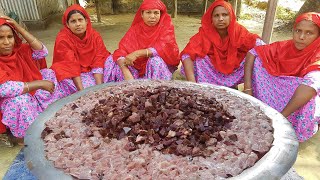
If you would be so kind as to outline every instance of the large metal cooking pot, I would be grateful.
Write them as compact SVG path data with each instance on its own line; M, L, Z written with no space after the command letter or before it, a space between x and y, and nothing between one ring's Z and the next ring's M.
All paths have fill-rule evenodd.
M259 106L262 111L270 118L272 119L272 123L274 130L274 141L270 150L260 160L256 162L254 166L245 170L237 176L230 179L245 179L243 180L257 179L261 180L266 179L280 179L283 175L287 173L294 163L297 157L299 143L298 142L294 131L291 125L286 118L285 118L278 112L255 98L236 90L225 87L206 84L197 84L200 88L204 86L209 86L213 88L224 89L228 92L236 96L246 99L255 106ZM54 117L55 113L68 103L73 101L86 94L86 93L99 90L111 85L119 84L121 83L108 83L88 88L84 90L62 99L52 104L42 113L38 117L28 130L25 137L25 147L24 151L25 155L25 160L29 169L38 179L53 180L72 179L71 175L67 175L62 171L55 168L52 162L48 161L45 156L44 147L44 143L41 138L41 133L45 127L44 123ZM184 83L190 83L189 81Z

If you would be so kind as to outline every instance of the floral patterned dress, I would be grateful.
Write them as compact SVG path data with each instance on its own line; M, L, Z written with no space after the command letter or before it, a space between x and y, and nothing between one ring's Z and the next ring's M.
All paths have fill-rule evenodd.
M63 97L63 92L58 83L54 72L50 69L42 69L40 71L44 80L52 81L55 85L55 91L51 94L44 90L38 89L33 96L29 93L22 94L24 87L24 82L12 81L8 81L0 85L0 107L2 115L2 123L8 127L14 136L21 138L25 136L26 131L30 125L42 111L46 109L48 105L59 99ZM33 50L32 56L34 60L38 60L42 59L48 55L48 50L44 45L42 50Z
M96 85L96 80L95 82L94 74L103 74L103 68L93 68L92 71L80 74L81 80L82 83L84 88L87 88ZM63 96L65 97L74 93L78 91L72 79L70 77L59 82L59 86L60 86L63 92ZM110 55L109 57L111 57Z
M171 80L172 78L172 73L174 72L175 68L171 66L168 66L164 61L158 54L155 48L147 48L152 52L153 56L149 58L146 67L146 72L144 76L145 77L139 77L139 72L134 67L130 66L129 65L129 69L135 79L150 79L167 80ZM109 56L105 63L104 76L104 82L109 82L114 81L116 82L125 80L124 79L123 74L121 70L118 65L114 62L111 56ZM121 57L118 59L123 58L125 57Z
M252 82L253 96L280 112L283 110L293 95L297 87L302 84L311 87L315 89L318 94L313 98L305 105L297 110L293 113L287 118L291 123L296 133L298 140L301 142L305 141L311 137L317 132L320 119L320 71L313 71L306 74L303 78L291 76L274 76L270 75L267 71L262 65L261 60L254 49L249 52L256 57L254 64L253 72L252 77Z
M195 61L194 62L194 71L196 82L201 83L207 83L225 86L227 87L231 87L235 86L244 82L244 66L245 60L242 61L239 68L235 70L232 74L228 74L228 75L221 73L215 69L209 57L205 56L204 58L197 57ZM256 42L256 46L264 45L265 44L261 39L257 39ZM187 54L183 54L182 57L182 61L191 57ZM181 74L185 75L184 67L182 65L181 70Z

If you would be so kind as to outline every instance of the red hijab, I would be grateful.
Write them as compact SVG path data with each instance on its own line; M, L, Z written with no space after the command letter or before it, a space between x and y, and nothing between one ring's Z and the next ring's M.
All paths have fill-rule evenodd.
M123 56L124 57L129 54L137 50L142 49L148 48L152 47L156 49L158 53L161 57L168 65L177 66L179 63L178 54L179 56L179 50L177 45L175 36L174 31L174 27L170 17L167 13L166 5L160 0L144 0L138 10L136 14L132 24L129 30L121 40L119 44L119 48L115 51L113 56L115 61L117 61L119 57ZM161 16L159 22L156 26L151 27L146 25L143 20L141 14L143 10L148 10L150 9L159 9L161 12ZM145 74L146 66L148 58L139 58L134 62L134 66L139 72L140 77Z
M90 72L94 68L103 68L105 60L110 54L107 50L104 44L103 40L98 32L93 29L89 16L85 9L78 5L71 5L65 12L63 16L62 21L64 27L58 34L55 42L53 58L53 64L51 67L56 73L58 81L68 78L77 77L83 72ZM85 17L87 21L87 26L85 38L81 39L74 35L71 31L67 26L67 15L73 10L77 10L81 12Z
M309 72L316 70L320 70L320 35L317 39L308 46L302 50L298 50L295 46L293 40L282 41L259 47L255 47L255 49L262 61L264 67L265 67L269 74L276 76L284 75L287 76L295 76L302 77ZM311 21L315 24L320 28L320 13L316 13L310 12L298 16L295 22L294 27L303 20Z
M6 128L4 124L3 124L1 120L2 120L2 115L0 112L0 119L1 117L0 122L0 134L1 134L6 132Z
M0 56L0 84L1 84L7 81L17 81L28 82L36 80L41 80L42 78L41 74L39 70L43 68L46 68L46 64L45 59L39 61L41 62L39 63L32 59L32 51L31 47L27 44L23 44L16 31L14 27L7 23L5 19L0 18L0 26L4 25L8 25L13 31L15 42L14 48L12 54L7 56Z
M211 61L215 68L215 69L224 74L231 74L234 70L238 68L240 64L243 60L247 52L255 46L256 40L258 37L258 35L250 33L246 28L241 25L237 23L235 14L230 3L226 2L222 0L215 0L211 5L202 18L201 22L201 26L198 33L193 36L185 48L181 53L181 57L184 54L189 54L192 60L196 60L197 56L202 58L207 55L210 57ZM214 10L217 6L223 6L229 13L230 19L230 23L227 30L229 34L223 42L221 38L216 29L212 24L212 14Z
M31 47L27 44L23 44L16 31L14 27L6 22L6 19L0 18L0 26L5 25L9 26L12 30L14 35L15 43L13 51L11 55L5 56L0 56L0 84L4 83L8 81L17 81L28 82L36 80L41 80L42 76L39 70L46 67L46 63L45 59L39 60L32 60L32 51ZM6 131L5 127L1 122L0 125L0 134ZM0 123L2 118L2 114L0 113Z

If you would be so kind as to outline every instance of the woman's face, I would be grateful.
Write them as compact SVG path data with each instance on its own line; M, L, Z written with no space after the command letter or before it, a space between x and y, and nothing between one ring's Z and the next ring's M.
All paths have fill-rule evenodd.
M15 42L15 40L14 35L12 30L9 26L5 25L1 25L3 26L0 26L0 56L5 56L10 55L12 54Z
M75 13L70 16L70 18L67 23L67 27L71 30L71 32L80 38L83 38L85 35L87 27L87 20L79 13Z
M156 9L149 9L151 10L146 10L142 11L142 18L145 24L149 26L154 26L159 22L161 14L160 10Z
M303 20L297 24L293 31L293 39L295 47L299 50L301 50L305 48L318 38L320 35L320 28L311 21L305 20Z
M230 16L228 11L222 6L216 6L212 13L212 25L218 30L227 30L228 27L230 23Z

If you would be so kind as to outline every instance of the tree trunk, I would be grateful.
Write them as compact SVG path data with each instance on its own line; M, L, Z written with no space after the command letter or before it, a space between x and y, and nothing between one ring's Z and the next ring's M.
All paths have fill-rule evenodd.
M64 0L62 1L63 7L63 9L66 10L68 8L69 4L68 5L68 0Z
M118 14L119 13L117 8L118 6L117 0L112 0L112 6L113 12L114 14Z
M203 10L202 14L204 14L206 12L208 3L208 0L203 0Z
M238 0L237 4L237 8L236 12L237 20L240 18L241 12L242 0Z
M296 16L297 16L303 13L308 12L316 12L320 13L320 1L318 0L306 0L302 7L300 9Z
M101 13L99 0L95 0L96 11L97 15L97 19L100 24L101 21Z
M76 4L80 4L79 1L80 0L74 0L75 5Z
M278 0L269 0L266 14L263 29L262 38L265 43L269 44L269 43L271 39L273 29L273 25L275 18L276 11L278 2Z
M229 1L232 6L235 13L236 15L237 13L237 4L239 0L231 0Z
M177 5L177 0L174 0L173 7L173 12L172 17L175 18L177 17L177 9L178 3Z

